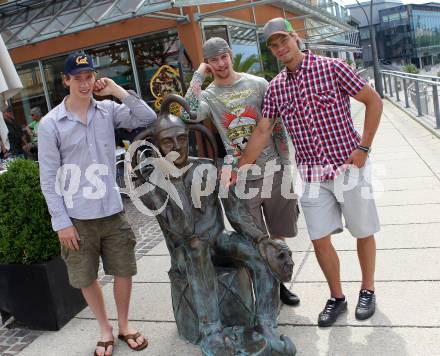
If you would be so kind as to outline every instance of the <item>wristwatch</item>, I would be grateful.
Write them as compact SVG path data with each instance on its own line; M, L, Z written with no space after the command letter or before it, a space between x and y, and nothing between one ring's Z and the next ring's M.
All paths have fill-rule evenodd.
M371 148L367 146L359 145L358 144L357 149L358 149L363 151L367 153L368 155L371 151Z

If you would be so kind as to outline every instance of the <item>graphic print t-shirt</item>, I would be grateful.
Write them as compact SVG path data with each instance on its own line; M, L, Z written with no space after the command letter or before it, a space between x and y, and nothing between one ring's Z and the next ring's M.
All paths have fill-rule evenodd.
M243 152L252 133L261 117L261 110L262 104L268 83L265 79L245 73L240 73L240 79L231 86L219 86L212 83L201 93L201 99L198 110L198 117L210 118L215 125L221 137L226 149L227 153L234 157L234 163L237 163ZM278 164L281 163L272 137L267 146L257 160L256 164L261 167L261 172L264 173L264 168L267 161L276 159ZM247 179L257 179L262 177L262 175L249 175Z

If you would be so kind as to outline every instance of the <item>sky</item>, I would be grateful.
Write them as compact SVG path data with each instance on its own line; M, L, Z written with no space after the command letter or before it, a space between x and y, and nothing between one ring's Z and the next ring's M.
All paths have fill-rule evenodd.
M405 4L421 4L429 2L436 2L440 4L440 1L432 0L433 1L427 0L403 0L401 1ZM356 1L354 0L342 0L342 2L346 5L356 3ZM361 3L367 0L359 0ZM373 4L374 2L374 0L373 0Z

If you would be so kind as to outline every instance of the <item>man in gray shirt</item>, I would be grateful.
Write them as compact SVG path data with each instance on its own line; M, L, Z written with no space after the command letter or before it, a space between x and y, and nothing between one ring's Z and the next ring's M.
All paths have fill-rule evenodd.
M43 118L39 126L38 143L41 187L51 215L53 229L57 231L61 246L61 253L68 270L70 284L74 287L80 288L100 327L100 338L95 351L95 356L110 355L113 350L113 330L107 316L102 293L97 277L100 256L106 273L114 276L114 292L118 315L118 329L119 338L126 342L133 350L140 350L148 346L148 341L128 324L128 313L132 282L132 277L136 272L136 262L134 253L135 237L126 219L116 181L116 165L114 129L121 127L128 128L145 127L156 119L156 114L135 94L127 91L108 78L97 79L91 57L83 53L75 53L68 56L65 63L63 79L70 93L63 101ZM109 100L97 101L93 100L93 93L99 96L114 96L120 100L122 105Z
M194 74L185 98L193 111L197 111L198 120L211 119L219 133L229 157L234 165L238 162L249 138L261 117L261 109L268 82L263 78L245 73L234 72L232 61L232 51L226 41L222 38L214 37L205 42L203 48L205 62L201 64ZM296 236L298 212L296 199L289 199L281 194L281 183L284 175L288 175L288 168L283 167L289 163L289 153L287 143L287 133L282 123L279 119L275 124L272 138L256 161L251 173L246 176L246 188L253 191L257 189L259 193L250 199L241 200L252 216L260 229L269 233L271 238L280 239ZM298 296L281 284L280 289L280 298L283 303L290 305L296 305L300 302ZM270 198L262 194L265 178L272 178L272 186L269 191ZM207 75L213 75L214 80L205 90L201 89ZM281 165L281 170L275 172L265 169L272 165ZM185 114L182 117L183 121L188 118Z

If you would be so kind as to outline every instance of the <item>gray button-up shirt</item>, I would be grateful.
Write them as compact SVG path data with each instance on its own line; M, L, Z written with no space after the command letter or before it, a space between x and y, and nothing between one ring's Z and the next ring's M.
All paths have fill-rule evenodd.
M156 114L146 103L131 92L121 105L109 100L97 101L93 99L87 113L87 124L83 123L76 115L66 110L65 100L46 115L40 122L38 136L38 152L41 187L47 203L52 220L52 228L57 231L72 225L71 218L84 219L93 219L109 216L121 211L123 207L116 181L115 128L130 128L145 127L156 120Z

